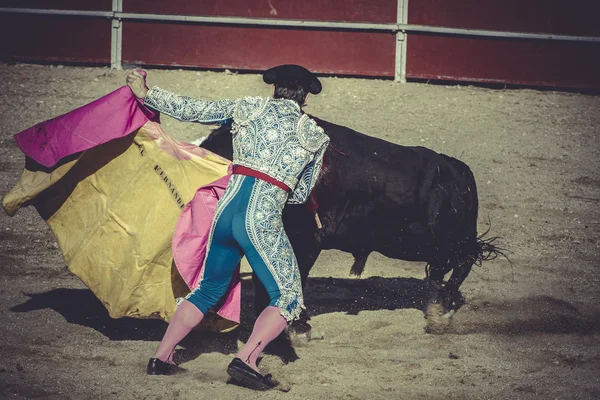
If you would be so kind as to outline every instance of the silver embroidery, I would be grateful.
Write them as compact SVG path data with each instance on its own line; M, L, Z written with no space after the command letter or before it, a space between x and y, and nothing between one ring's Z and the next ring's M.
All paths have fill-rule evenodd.
M281 296L275 305L279 308L282 316L288 321L297 320L305 307L303 298L299 268L296 258L283 226L282 217L283 206L287 197L287 193L278 187L257 179L253 187L246 213L246 231L252 244L257 250L277 284Z
M322 160L329 138L318 125L301 111L297 104L291 100L275 99L245 98L239 100L234 118L233 157L234 164L245 166L264 173L284 183L293 190L288 202L296 204L305 202L316 183L322 166Z
M146 95L145 103L152 108L183 121L195 121L203 123L214 123L233 118L232 132L233 136L233 163L262 172L284 183L293 190L287 202L295 204L304 203L317 182L322 167L323 157L329 138L314 120L303 114L297 103L291 100L256 97L246 97L236 100L204 101L174 94L153 86Z
M212 123L226 120L233 117L236 101L232 100L207 101L179 95L163 90L155 86L148 91L144 99L144 104L150 107L179 120L189 122Z

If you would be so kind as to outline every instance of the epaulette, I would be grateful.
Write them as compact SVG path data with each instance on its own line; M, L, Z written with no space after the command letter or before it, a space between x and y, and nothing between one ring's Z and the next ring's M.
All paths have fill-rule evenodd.
M311 118L307 115L303 114L298 123L298 132L299 142L301 146L313 153L320 149L325 143L329 141L329 137L325 133L323 129Z

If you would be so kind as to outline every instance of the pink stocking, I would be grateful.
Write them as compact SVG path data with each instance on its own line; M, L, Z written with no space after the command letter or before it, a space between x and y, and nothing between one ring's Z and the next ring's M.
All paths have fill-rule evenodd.
M175 347L196 325L202 321L204 314L193 304L187 300L184 300L178 307L154 356L162 361L172 363L172 358Z
M244 347L240 351L237 356L257 372L258 370L256 363L258 358L266 346L277 337L284 330L287 325L287 321L281 316L279 308L274 306L268 306L259 316L256 321L251 335Z

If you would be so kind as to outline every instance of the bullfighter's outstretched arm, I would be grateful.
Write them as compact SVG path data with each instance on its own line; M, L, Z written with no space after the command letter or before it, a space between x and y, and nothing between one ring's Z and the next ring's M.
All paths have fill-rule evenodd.
M176 94L159 88L154 85L146 94L144 98L144 104L158 111L181 121L188 122L195 122L211 124L221 122L232 118L237 100L225 100L211 101L196 99L186 96Z

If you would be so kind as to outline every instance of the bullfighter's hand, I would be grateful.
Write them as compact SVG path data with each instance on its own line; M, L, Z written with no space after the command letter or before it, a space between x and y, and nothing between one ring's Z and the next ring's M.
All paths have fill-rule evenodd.
M145 81L145 77L139 70L135 70L127 75L126 82L132 91L135 96L140 99L144 98L149 89L148 88Z

